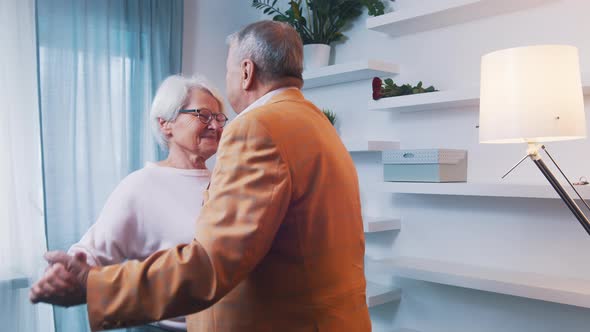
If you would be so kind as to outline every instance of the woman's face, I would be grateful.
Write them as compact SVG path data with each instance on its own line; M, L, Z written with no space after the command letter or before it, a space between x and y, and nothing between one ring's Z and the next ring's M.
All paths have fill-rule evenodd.
M222 125L214 119L208 124L201 122L200 118L191 113L179 113L175 121L170 122L170 127L169 144L170 148L179 148L183 150L194 154L206 160L216 153L221 135L223 130ZM199 89L193 89L189 94L189 103L183 106L183 109L188 109L209 110L212 114L220 113L220 106L217 100L211 94Z

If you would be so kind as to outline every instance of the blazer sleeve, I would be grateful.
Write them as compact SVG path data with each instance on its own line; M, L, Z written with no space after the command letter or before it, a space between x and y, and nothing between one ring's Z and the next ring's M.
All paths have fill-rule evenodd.
M192 313L208 308L231 290L248 275L267 253L289 206L292 184L288 166L279 148L265 127L252 116L243 116L227 127L221 139L216 167L213 172L208 201L204 205L196 224L196 235L191 243L178 246L169 250L156 252L144 261L129 261L123 264L91 269L87 283L87 306L90 324L93 330L107 329L131 326Z

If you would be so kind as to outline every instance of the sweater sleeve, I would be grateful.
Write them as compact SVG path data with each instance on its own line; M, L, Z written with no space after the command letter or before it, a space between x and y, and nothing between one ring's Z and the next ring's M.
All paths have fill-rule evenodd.
M93 266L105 266L120 263L128 259L134 258L137 255L133 252L133 248L141 247L139 242L143 241L143 236L141 236L140 229L134 196L134 192L140 189L134 181L129 181L126 177L111 194L107 200L97 220L84 235L79 242L75 244L68 250L68 254L73 255L78 252L83 252L86 254L88 263Z

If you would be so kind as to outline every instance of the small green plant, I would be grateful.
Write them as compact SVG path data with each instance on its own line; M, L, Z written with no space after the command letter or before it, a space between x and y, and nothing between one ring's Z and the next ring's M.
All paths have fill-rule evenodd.
M415 94L432 92L437 91L432 85L424 89L422 81L421 81L415 86L408 84L404 84L399 86L390 78L383 80L375 76L372 83L373 99L376 100L383 98Z
M335 125L336 118L336 114L330 110L328 109L322 109L323 114L325 115L332 125Z
M283 11L277 5L278 0L252 0L252 6L263 11L264 14L273 16L273 20L287 23L294 27L301 37L303 44L330 44L334 42L342 40L344 36L341 32L347 25L362 14L363 7L367 7L369 15L374 16L383 15L385 7L381 0L291 0L288 2L289 8Z

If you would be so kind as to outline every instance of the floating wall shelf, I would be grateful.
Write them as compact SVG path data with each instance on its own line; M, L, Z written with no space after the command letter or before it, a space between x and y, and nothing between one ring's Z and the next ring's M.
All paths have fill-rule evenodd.
M390 329L385 328L381 328L373 326L372 328L372 332L419 332L419 331L411 329L404 328L394 329L388 328Z
M372 78L376 76L390 76L399 74L399 65L377 60L366 60L354 62L333 65L303 72L304 85L304 89L314 88L324 86L350 82Z
M401 219L397 218L380 218L367 216L363 216L363 227L365 233L370 233L386 231L397 230L401 230Z
M343 143L349 152L380 152L386 150L395 150L400 149L400 141L383 141L377 140L359 141L345 140Z
M461 183L422 183L400 182L383 182L380 186L383 192L407 194L451 195L470 196L499 197L547 198L556 199L559 197L553 188L548 185L522 184L484 183L471 182ZM578 186L576 188L585 199L590 198L590 186ZM570 195L575 198L575 194L570 191Z
M367 281L367 287L366 291L367 301L368 308L391 302L399 301L401 298L401 289L394 287L389 287L381 285L371 282Z
M474 20L520 10L536 6L553 0L456 0L452 1L427 1L427 5L417 6L413 8L402 9L383 15L367 19L366 25L368 29L385 33L391 36L396 37L463 23Z
M590 308L590 280L555 276L526 272L512 271L503 269L483 267L443 261L411 257L401 257L390 260L390 266L396 276L455 286L539 300L575 306Z
M383 110L407 112L416 111L457 108L479 106L479 87L473 87L471 88L459 89L455 90L441 91L394 97L384 98L377 101L371 100L368 105L369 110Z
M402 112L425 111L444 109L454 109L479 106L479 98L480 92L478 86L473 86L460 89L440 91L410 95L395 97L383 98L377 101L373 100L369 101L368 109L375 111L398 111ZM582 82L584 95L590 95L590 79L583 79Z

